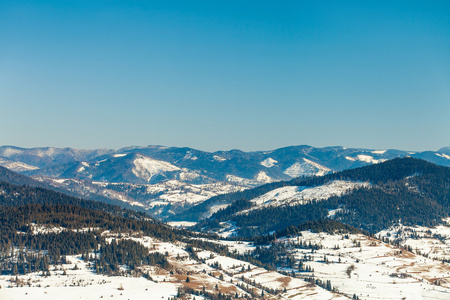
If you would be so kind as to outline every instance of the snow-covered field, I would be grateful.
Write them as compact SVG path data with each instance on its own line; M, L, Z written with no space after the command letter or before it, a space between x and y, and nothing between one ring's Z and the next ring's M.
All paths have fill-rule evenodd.
M37 272L19 276L0 276L0 299L5 300L12 300L27 299L31 300L46 299L65 299L69 300L74 299L96 299L107 298L132 299L161 299L175 296L177 293L177 285L170 282L164 282L156 283L147 279L130 277L97 275L79 256L67 256L68 264L52 267L50 269L51 276L43 276Z
M43 276L38 273L14 276L0 276L0 299L99 299L103 298L136 299L161 299L175 296L179 287L188 287L198 291L205 291L211 293L223 293L233 296L257 296L264 294L264 299L304 299L314 295L313 299L346 299L341 295L335 294L298 278L294 278L250 264L244 261L220 255L214 252L198 249L198 260L193 259L185 249L186 245L178 242L174 243L162 242L150 237L145 236L121 234L121 238L134 240L147 247L150 252L156 251L161 253L165 253L172 267L170 271L151 266L144 266L140 268L149 275L149 279L141 277L108 276L96 274L93 267L81 259L81 256L67 256L67 264L50 267L50 276ZM224 241L232 250L236 249L240 254L255 248L248 243L240 242ZM116 234L107 232L103 234L109 241L120 237ZM197 300L203 298L195 296Z
M324 233L312 233L304 231L300 237L287 239L279 242L290 242L297 245L300 241L322 244L323 248L312 253L310 249L297 249L293 252L296 260L311 256L312 260L304 263L313 269L314 276L323 280L330 280L333 286L338 288L340 292L350 296L354 294L362 299L450 299L450 264L421 256L363 235L331 235ZM352 270L347 272L352 265ZM299 277L304 273L299 272Z
M450 236L450 226L441 225L434 228L397 226L381 232L376 236L399 243L402 248L362 234L333 234L304 231L296 236L278 238L274 244L283 244L293 263L278 267L277 271L266 269L249 262L207 250L196 248L196 257L185 250L187 245L181 242L166 242L138 233L114 233L106 231L101 234L109 242L115 239L131 239L147 247L149 251L165 254L171 266L169 270L154 266L140 266L141 271L149 277L109 276L96 274L94 266L81 259L81 255L67 256L67 264L50 266L50 276L44 276L40 273L14 276L0 276L0 299L100 299L104 298L135 299L165 299L176 296L180 286L210 293L224 293L233 296L260 297L264 294L264 299L347 299L357 296L361 299L450 299L450 264L445 261L449 256L448 240ZM214 243L228 246L230 253L245 254L257 249L251 242L224 240L207 240ZM60 232L66 228L32 225L34 233ZM333 292L308 281L312 275L323 282L329 281L337 291ZM314 251L302 245L318 245ZM413 248L413 252L409 251L405 247ZM196 299L203 299L196 295Z
M300 290L305 286L296 280L305 279L312 275L325 282L329 280L332 286L339 290L339 296L346 296L350 298L354 295L362 299L450 299L450 264L441 260L449 260L449 249L450 227L443 225L434 228L418 227L411 228L402 226L378 233L383 237L389 236L392 242L402 236L401 246L411 246L414 252L381 241L361 234L335 234L303 232L299 236L278 239L275 243L284 243L296 262L293 267L283 267L279 269L288 272L290 279L283 279L296 287L288 286L287 291L282 294L283 298L295 299L295 290ZM232 273L234 277L243 276L271 288L280 288L279 281L284 275L259 268L250 264L251 270L247 270L249 264L240 264L236 261L227 257L215 256L211 258L206 252L202 257L209 258L207 262L217 262L226 271ZM241 242L223 241L233 249L233 243L240 254L253 250L253 245ZM300 244L320 245L321 249L316 250L306 249L298 249ZM324 299L326 290L321 289L320 293L310 294L310 299ZM313 272L299 271L299 264L301 260L305 266L311 267ZM296 278L291 276L293 270ZM243 274L242 265L246 270ZM412 246L413 241L417 249ZM413 253L417 251L422 254Z
M446 225L440 225L433 228L418 226L404 226L400 224L380 232L377 235L382 238L397 242L404 247L409 248L412 252L424 255L428 257L443 260L450 260L450 228ZM443 221L449 221L449 219Z

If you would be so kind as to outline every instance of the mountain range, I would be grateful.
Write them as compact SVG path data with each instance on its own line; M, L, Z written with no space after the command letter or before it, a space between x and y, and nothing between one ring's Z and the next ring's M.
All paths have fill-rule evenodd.
M73 195L103 201L107 201L147 212L161 219L172 217L200 205L205 201L223 194L237 192L267 184L291 180L298 177L320 176L344 170L375 164L396 158L409 156L422 159L443 166L450 166L450 147L441 148L437 151L416 152L397 150L381 150L334 147L317 148L304 145L287 147L269 151L246 152L238 150L207 152L189 148L166 147L162 146L128 147L116 150L107 149L84 150L68 148L23 148L11 146L0 146L0 165L12 170L31 177L49 187L69 192Z

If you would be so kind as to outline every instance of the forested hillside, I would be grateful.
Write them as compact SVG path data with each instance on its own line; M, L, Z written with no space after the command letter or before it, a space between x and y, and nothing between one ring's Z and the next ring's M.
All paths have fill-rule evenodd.
M450 168L438 166L421 160L410 158L394 159L394 160L379 164L345 171L320 177L293 180L284 184L289 185L296 185L310 187L319 186L334 180L347 180L370 183L370 187L356 189L344 195L331 197L327 199L314 201L301 205L288 205L264 208L259 209L252 204L252 191L247 191L239 194L239 198L226 208L220 210L207 219L198 224L196 228L221 228L221 222L227 222L237 227L240 235L249 236L261 234L282 229L309 221L324 219L330 217L330 211L333 211L332 217L345 223L374 233L399 222L408 225L435 225L450 214ZM243 213L239 213L250 207L254 208ZM254 194L259 194L257 189Z
M37 181L31 178L12 171L4 167L0 166L0 182L4 182L17 185L24 185L36 187L45 187L45 184Z
M4 167L0 166L0 184L7 183L18 186L36 187L41 188L48 190L44 193L50 193L53 191L60 194L67 195L73 198L81 198L85 199L87 198L75 191L71 191L66 189L51 185L47 183L39 181L29 177L12 171ZM125 202L102 195L95 195L92 197L86 199L93 200L102 202L105 204L98 204L98 207L103 206L111 208L112 207L119 206L130 210L135 211L145 212L145 210L138 206L137 207L129 204ZM49 198L53 198L51 195Z
M47 274L50 265L65 264L65 256L69 255L82 254L84 260L96 265L97 273L111 274L135 273L140 265L157 265L166 269L170 267L164 256L158 253L148 253L148 249L133 241L107 241L103 235L104 231L119 237L123 234L130 236L136 235L140 236L144 235L161 241L173 243L182 241L193 247L200 247L221 253L228 253L226 247L210 242L190 239L196 237L210 237L205 235L199 235L186 230L175 229L158 221L148 218L145 214L98 202L76 198L42 188L15 185L0 181L0 274L24 274L38 271ZM119 264L128 266L128 271L119 268ZM98 253L96 257L87 254Z
M137 212L133 210L128 210L117 206L95 201L81 199L47 189L38 187L31 187L26 185L20 186L4 182L0 182L0 205L7 206L20 206L30 204L58 204L73 205L95 210L106 211L116 215L124 215L136 218L146 218L145 214L141 212Z

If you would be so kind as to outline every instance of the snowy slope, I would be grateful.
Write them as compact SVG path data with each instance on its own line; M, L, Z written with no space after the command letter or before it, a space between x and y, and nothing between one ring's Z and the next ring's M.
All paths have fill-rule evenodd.
M359 161L371 164L375 164L387 161L387 159L376 159L373 157L369 155L366 155L360 154L355 157L346 156L345 158L350 161ZM382 154L386 152L386 150L382 150L384 151L372 151L372 153L378 154Z
M51 272L53 276L44 277L37 273L32 273L23 276L19 276L21 281L25 283L30 283L30 286L26 285L19 287L9 282L10 276L0 276L0 285L5 288L0 289L0 298L3 300L38 300L42 299L55 300L65 299L66 300L85 299L85 300L106 298L131 299L135 300L140 299L160 299L177 296L177 285L169 282L162 282L156 283L143 278L139 278L119 276L109 276L96 274L81 260L79 256L68 256L67 258L71 263L60 266ZM72 270L76 264L79 270ZM63 267L66 271L67 275L63 275Z
M266 159L261 162L260 164L268 168L270 168L276 165L276 163L277 163L279 162L275 160L269 157L269 158Z
M288 186L275 189L261 196L251 200L256 206L250 209L251 210L259 209L269 207L305 204L312 201L325 200L333 196L340 196L354 189L364 187L369 187L370 185L366 183L336 180L320 186L308 188L309 187ZM248 212L250 210L246 210L241 212L242 213Z
M253 187L260 185L260 184L257 180L253 179L242 178L242 177L231 175L226 175L225 181L231 183L237 184L242 186Z
M333 286L337 287L340 292L350 297L354 294L362 299L448 299L450 292L450 285L448 280L450 272L450 264L431 259L379 241L361 234L342 234L312 233L308 231L303 231L300 236L281 240L280 243L308 243L321 245L322 249L312 252L308 249L296 249L290 253L297 260L310 258L304 263L313 269L316 277L322 280L330 280ZM354 270L347 274L349 266Z
M303 157L302 161L296 162L284 171L284 174L288 175L294 178L296 177L303 176L322 176L332 171L330 169L312 161L308 159L304 158Z
M137 177L145 180L149 183L153 177L162 173L167 172L173 172L181 169L167 162L155 160L148 157L143 156L139 155L133 162L134 165L132 170L133 174Z
M2 158L0 158L0 166L2 166L11 170L15 172L22 172L39 169L38 167L24 163L20 162L16 162L12 161Z

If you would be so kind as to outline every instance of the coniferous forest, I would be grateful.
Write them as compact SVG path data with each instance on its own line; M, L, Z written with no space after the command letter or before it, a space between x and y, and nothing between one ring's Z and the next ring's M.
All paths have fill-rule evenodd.
M334 180L344 180L364 182L369 182L371 187L355 189L351 192L339 197L332 197L326 200L316 201L302 205L272 207L252 210L247 213L241 214L235 213L253 206L250 200L254 197L245 197L252 192L234 194L239 198L226 208L220 210L207 219L199 223L196 228L214 229L219 227L220 222L230 222L238 227L239 236L254 236L285 229L291 225L297 225L309 221L326 219L330 210L337 210L334 218L346 224L374 233L399 222L406 225L414 225L433 226L440 223L442 219L449 216L450 210L450 168L438 166L418 159L408 158L401 158L383 163L313 178L300 178L285 183L289 185L312 187L321 185Z

